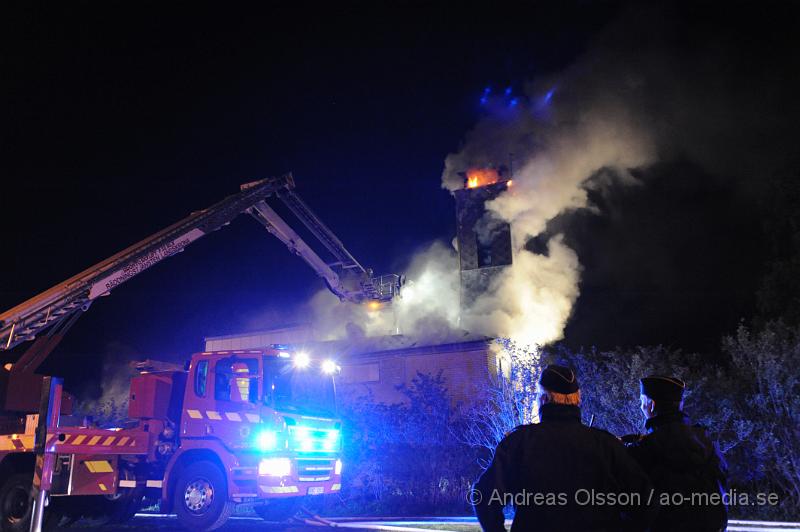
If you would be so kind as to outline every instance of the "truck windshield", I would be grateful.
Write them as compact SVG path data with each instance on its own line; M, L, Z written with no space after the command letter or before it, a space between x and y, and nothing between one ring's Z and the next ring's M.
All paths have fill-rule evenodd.
M335 390L333 377L325 374L315 368L296 369L291 360L283 358L265 357L265 401L276 409L305 415L328 416L335 416L336 410Z

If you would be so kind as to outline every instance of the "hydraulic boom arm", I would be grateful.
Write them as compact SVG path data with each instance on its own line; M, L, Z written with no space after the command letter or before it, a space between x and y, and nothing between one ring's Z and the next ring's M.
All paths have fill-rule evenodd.
M248 212L295 253L301 256L324 280L331 291L344 300L360 303L369 300L390 301L400 288L400 276L390 275L373 278L371 270L363 268L344 247L338 239L308 208L293 191L294 183L291 173L277 178L270 178L242 185L241 191L204 210L195 213L7 311L0 314L0 351L9 349L23 342L35 339L41 331L48 329L53 339L23 355L23 359L35 358L36 363L33 368L30 359L23 366L32 372L47 355L81 311L86 311L95 299L108 294L116 287L157 263L177 253L205 235L226 225L243 212ZM272 196L281 199L292 212L331 253L337 260L330 265L323 261L265 201Z

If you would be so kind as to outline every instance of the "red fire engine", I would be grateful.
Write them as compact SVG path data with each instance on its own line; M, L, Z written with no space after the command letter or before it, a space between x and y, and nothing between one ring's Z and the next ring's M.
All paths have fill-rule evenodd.
M246 212L314 268L336 295L350 302L391 301L401 286L399 275L373 276L371 270L363 268L295 193L291 174L243 185L239 193L190 216L0 315L0 351L34 340L17 361L0 369L0 530L36 530L86 517L118 522L133 516L146 496L160 500L161 511L174 512L182 524L194 530L211 530L224 524L237 503L250 502L263 518L277 521L293 515L304 497L338 492L341 487L341 423L336 416L334 374L339 370L334 360L320 360L282 345L262 350L204 352L193 355L185 368L146 360L136 366L140 374L131 380L127 423L117 428L96 428L71 417L73 397L64 391L61 379L33 373L77 319L97 297L108 295L112 289ZM265 201L278 197L335 258L332 264L325 263Z

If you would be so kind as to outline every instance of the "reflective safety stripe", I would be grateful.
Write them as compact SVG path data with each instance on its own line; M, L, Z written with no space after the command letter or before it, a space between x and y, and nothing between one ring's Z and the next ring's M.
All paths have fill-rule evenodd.
M34 441L34 435L15 434L8 436L0 436L0 451L31 450L33 449Z
M135 488L137 484L135 480L120 480L119 483L119 487L130 488Z
M147 480L146 483L146 487L159 488L161 488L163 484L163 480Z
M341 489L341 484L340 484L336 483L338 484L333 484L331 487L331 491L337 491Z
M122 437L118 443L117 442L117 446L124 446L130 439L130 437L125 436L127 437Z
M114 440L117 438L114 436L108 436L102 444L103 446L107 446L114 442Z
M93 461L85 461L84 464L88 470L92 473L107 473L114 472L110 462L106 460L95 460Z
M77 435L74 440L73 439L72 445L79 445L85 440L87 436L85 435Z
M103 437L99 436L93 436L89 441L87 445L91 446L96 445L98 441Z
M220 420L227 419L228 421L239 422L246 421L252 423L260 423L261 419L258 414L250 413L227 412L223 412L207 410L205 413L205 418L212 420ZM186 412L191 419L203 419L204 415L202 411L191 409L187 409Z
M107 488L104 483L99 483L98 485L101 490L105 492L106 490L107 492Z

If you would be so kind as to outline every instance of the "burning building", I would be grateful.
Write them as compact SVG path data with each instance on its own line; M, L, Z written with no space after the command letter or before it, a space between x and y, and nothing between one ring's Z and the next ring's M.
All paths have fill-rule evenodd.
M472 169L466 172L464 188L454 191L457 220L457 241L460 269L460 278L462 306L470 304L475 298L486 290L495 276L512 264L512 252L511 233L509 224L493 217L485 208L486 202L495 198L512 185L512 181L504 177L505 169Z
M480 397L491 375L490 368L496 368L495 355L490 348L491 339L467 334L426 343L403 335L367 337L356 340L314 341L313 329L304 325L294 327L227 336L209 337L205 339L205 351L231 351L266 348L272 344L289 343L319 359L333 358L341 367L341 373L337 381L337 390L344 401L356 401L368 395L375 401L389 404L403 401L402 387L411 385L412 381L419 373L435 375L441 373L445 380L450 398L455 403L467 404Z
M403 400L402 386L409 386L419 373L436 375L440 373L446 380L449 395L454 402L468 404L480 396L501 365L492 346L492 338L451 328L444 328L435 334L415 335L410 331L398 331L394 328L372 329L372 335L354 335L346 340L319 341L329 335L315 329L313 323L293 327L206 338L206 351L231 351L263 348L273 344L290 344L317 357L336 359L341 367L341 375L336 384L345 400L369 395L378 402L393 403ZM506 168L476 168L464 173L464 188L455 192L460 302L462 311L470 306L478 296L488 289L493 280L512 264L512 244L509 224L495 218L486 210L486 202L496 198L513 184L506 174ZM367 302L369 312L391 312L393 307Z

